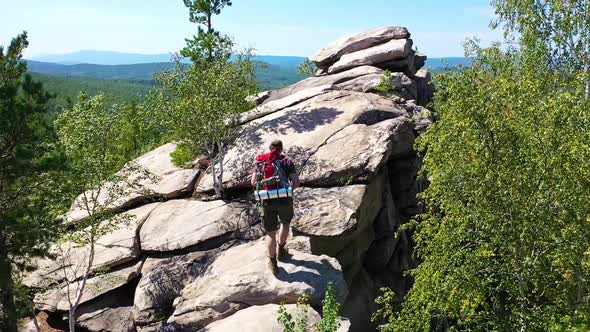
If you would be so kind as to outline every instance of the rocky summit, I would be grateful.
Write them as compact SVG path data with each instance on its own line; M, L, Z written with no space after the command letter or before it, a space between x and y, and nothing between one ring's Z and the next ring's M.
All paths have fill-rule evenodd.
M432 99L433 89L429 73L423 67L426 56L415 53L407 28L393 26L368 31L336 41L310 58L319 68L316 75L282 89L263 92L251 98L258 106L234 119L239 125L239 134L225 158L223 182L230 196L225 200L213 200L213 186L210 169L183 169L173 165L170 156L176 144L167 144L139 158L136 164L158 176L145 182L146 192L128 191L125 196L109 205L113 212L132 216L131 221L98 239L94 266L78 311L78 325L91 332L154 331L280 331L277 321L278 304L285 303L288 311L294 312L298 296L309 293L310 305L309 318L312 323L320 319L321 301L331 281L341 305L342 331L370 331L376 329L369 319L376 308L374 301L381 287L389 287L404 295L410 284L403 273L414 266L411 243L407 234L397 232L400 225L423 210L416 196L426 185L417 179L421 158L414 149L415 138L434 121L432 113L426 107ZM255 210L248 179L254 156L266 150L270 141L278 138L284 142L287 154L296 162L303 187L295 191L295 217L292 224L293 235L288 243L292 257L279 263L279 274L275 277L268 268L261 224ZM35 305L48 324L58 328L68 314L66 278L74 285L82 281L80 273L63 273L65 261L42 259L23 281L36 290ZM71 255L67 266L78 266L86 260L84 250L66 242L64 246ZM86 218L77 199L66 218L67 222L77 222ZM110 183L101 190L108 192Z

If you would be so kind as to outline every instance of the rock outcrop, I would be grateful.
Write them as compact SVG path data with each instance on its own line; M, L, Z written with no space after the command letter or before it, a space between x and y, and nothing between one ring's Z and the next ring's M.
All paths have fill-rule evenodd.
M230 147L225 160L223 182L229 195L225 200L214 200L210 169L182 169L172 165L170 154L176 145L167 144L135 160L134 164L154 175L143 182L146 192L130 191L107 205L111 211L134 219L98 241L96 258L79 310L78 325L88 331L280 331L276 318L279 304L284 302L291 313L299 295L309 294L312 307L309 312L311 322L318 321L322 298L330 281L342 306L342 331L369 331L375 328L370 321L380 287L390 287L403 296L411 283L403 274L414 265L410 237L405 232L398 232L399 226L424 209L416 196L426 185L416 178L421 159L414 149L415 140L433 121L433 113L426 108L434 93L429 74L423 67L425 56L414 53L407 28L385 27L345 38L321 50L311 59L322 69L320 74L276 91L267 91L251 98L258 106L232 120L239 125L240 135ZM296 162L303 186L295 194L296 215L292 223L293 236L288 243L292 257L279 264L279 274L275 277L268 271L262 228L250 195L249 178L253 157L266 149L270 141L282 138L288 155ZM39 290L35 298L36 309L50 316L49 321L59 321L68 310L66 281L74 287L82 281L80 273L62 273L85 262L85 248L74 248L66 261L45 259L38 262L38 269L24 278L28 285ZM67 216L70 223L87 217L77 198ZM385 77L385 69L393 73Z

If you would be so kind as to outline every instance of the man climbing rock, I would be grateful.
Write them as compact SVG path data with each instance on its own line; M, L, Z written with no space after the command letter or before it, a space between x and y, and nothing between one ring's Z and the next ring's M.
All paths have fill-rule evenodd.
M255 195L257 199L266 235L267 246L269 259L269 266L275 276L278 274L277 247L276 233L279 229L278 250L278 260L284 260L288 255L288 251L285 247L289 232L289 225L294 215L293 202L293 190L299 187L299 180L294 163L283 154L283 143L279 140L274 140L269 147L269 152L256 156L254 168L251 179L251 183L255 190Z

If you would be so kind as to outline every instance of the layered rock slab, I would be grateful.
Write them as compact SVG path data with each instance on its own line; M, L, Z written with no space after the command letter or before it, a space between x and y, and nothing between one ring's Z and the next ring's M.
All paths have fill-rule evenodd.
M308 184L316 186L327 186L337 183L344 184L348 182L368 181L389 158L411 151L415 140L412 123L405 116L387 120L368 126L364 124L353 124L346 127L332 136L321 146L315 152L305 163L300 176ZM363 122L369 123L379 121L382 115L374 113L375 119L370 119L369 113Z
M217 242L223 242L233 236L237 236L240 231L245 231L254 221L250 213L251 205L226 202L221 200L209 201L201 201L189 199L173 200L162 203L154 209L143 225L139 233L141 241L142 250L150 252L163 252L180 250L198 245L204 245L211 240L220 240ZM228 238L219 238L227 235Z
M205 273L186 286L174 304L175 310L168 323L181 328L195 328L204 327L212 322L226 317L247 306L274 303L295 303L301 294L310 294L310 304L319 305L326 291L328 282L332 282L339 300L346 298L347 290L339 264L336 259L326 256L316 256L292 251L292 257L284 262L279 262L279 275L274 277L267 265L268 259L264 241L256 241L232 248L222 253L209 267Z
M140 272L143 261L140 261L135 264L121 269L94 276L86 281L85 290L80 301L81 305L93 300L109 292L124 286L132 280L138 277ZM71 299L75 299L77 290L83 282L83 280L79 280L70 282L70 285L64 284L59 287L51 289L44 293L36 294L34 302L37 309L51 312L58 311L69 311L68 292Z
M247 332L283 332L284 330L277 320L280 305L274 304L268 304L259 306L252 306L242 310L226 318L210 324L204 328L199 330L199 332L232 332L236 331ZM313 327L320 319L320 315L312 308L308 308L307 322L311 328L308 332L314 332L317 330ZM284 306L287 312L293 317L297 317L298 310L296 305L292 304L288 304Z
M343 72L331 75L316 76L310 77L286 87L276 90L270 91L270 93L263 103L263 105L269 104L274 101L288 97L288 96L301 93L306 90L317 88L323 86L328 86L341 87L340 85L352 80L365 76L374 74L381 75L383 74L383 70L376 67L368 66L363 66L355 68ZM357 91L361 93L366 91Z
M77 321L77 325L91 332L134 332L136 331L133 320L133 311L131 307L121 306L123 307L109 308L104 308L93 312L80 315Z
M106 183L101 188L90 191L77 197L66 215L66 222L75 222L88 217L88 210L118 210L136 206L143 201L160 197L161 198L169 199L181 196L191 192L199 173L199 169L186 169L173 165L170 153L176 150L176 144L168 143L144 155L129 163L125 170L120 172L119 176L124 179L116 183Z
M344 37L323 48L310 58L318 67L326 67L337 61L342 55L365 49L380 44L384 43L393 39L406 39L411 36L406 27L391 26L391 27L378 28L363 32L350 36Z
M399 39L395 40L392 40L387 43L343 55L340 59L328 68L328 73L331 74L336 73L353 68L366 65L372 66L396 60L400 60L409 56L411 50L412 42L410 39Z
M374 124L381 121L410 115L391 100L377 95L347 91L334 91L313 98L298 104L254 120L243 126L239 137L229 150L224 161L225 169L223 181L228 189L249 188L249 177L255 155L264 152L272 140L281 139L285 142L287 153L297 162L303 162L311 156L332 137L345 128L354 124ZM213 187L211 176L205 176L197 187L197 192L210 192ZM340 179L331 179L330 185L341 185ZM346 161L342 159L331 161L333 166ZM306 176L300 179L304 185L308 184ZM325 172L330 172L329 167L324 167Z
M97 239L95 246L95 252L91 272L106 268L111 268L138 259L142 253L137 232L138 228L143 224L153 210L157 207L159 203L152 203L126 212L111 220L106 221L102 224L107 224L111 231ZM89 251L89 246L79 247L76 243L68 242L60 245L59 249L52 250L57 259L39 259L35 264L37 269L26 275L22 283L33 288L44 288L52 284L62 281L67 276L70 281L81 278L88 259Z

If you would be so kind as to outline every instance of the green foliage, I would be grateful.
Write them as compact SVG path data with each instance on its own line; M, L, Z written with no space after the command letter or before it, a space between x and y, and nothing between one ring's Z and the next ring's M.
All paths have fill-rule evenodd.
M298 299L297 304L297 315L295 321L295 327L294 332L307 332L309 328L308 318L309 308L308 302L309 302L309 294L304 294Z
M52 222L59 202L50 192L54 184L52 173L61 167L60 156L52 142L54 134L51 124L47 119L49 95L44 91L43 86L26 74L26 64L21 61L23 51L28 45L26 32L12 40L7 49L0 47L0 308L0 331L16 331L16 322L25 312L30 313L30 306L18 290L20 286L15 279L16 272L27 267L31 257L45 254L48 246L55 235Z
M68 158L70 169L76 175L76 179L81 179L79 193L99 186L113 174L117 172L127 161L122 150L120 125L122 122L123 114L116 112L104 104L104 98L101 94L92 98L82 93L78 98L78 102L63 111L56 119L56 125L60 142Z
M304 62L297 67L297 71L300 73L309 77L315 75L315 74L318 69L316 65L308 58L305 58Z
M131 172L139 172L129 160L160 143L161 139L161 129L153 118L150 109L136 104L106 106L102 95L90 97L84 94L79 94L78 101L61 112L55 121L60 144L67 159L69 182L73 193L86 193L83 198L83 208L92 216L105 212L110 203L118 198L113 196L124 195L116 191L134 183L120 182L127 181ZM94 190L105 183L112 183L109 192ZM114 197L101 197L108 194ZM155 123L148 122L153 119ZM136 177L135 182L140 181Z
M340 304L337 302L335 293L332 282L329 282L325 296L322 302L322 312L323 316L321 320L316 324L316 328L318 332L335 332L340 327L340 323L338 319Z
M545 58L554 66L563 69L578 70L582 69L588 70L590 47L590 2L586 0L555 0L537 1L533 3L516 0L493 0L492 3L495 7L498 18L492 23L492 27L504 27L506 36L513 34L515 38L520 38L522 43L540 42L549 46L550 57Z
M192 60L195 65L207 66L209 62L216 61L227 62L232 54L233 43L229 37L222 34L214 29L212 20L214 15L219 15L224 7L233 5L230 0L184 0L184 4L189 9L191 22L197 24L197 34L191 39L186 39L187 45L181 52L181 55Z
M157 98L160 103L158 109L167 111L174 124L172 134L175 139L182 142L181 146L183 150L175 155L184 157L176 160L182 163L188 162L188 158L201 154L215 156L220 147L224 149L224 145L234 132L234 128L230 121L231 117L252 108L245 98L256 90L256 84L253 74L253 63L249 60L251 55L247 54L232 62L213 62L208 67L190 66L187 70L186 65L179 62L175 70L162 73L157 77L164 87L158 93ZM186 154L189 149L193 156Z
M342 186L348 186L353 184L354 182L355 177L352 175L348 175L350 176L342 177L339 180L339 181Z
M386 69L380 79L380 83L379 85L375 87L375 91L377 91L386 94L390 93L393 87L392 82L392 72Z
M547 63L546 45L520 44L520 49L501 50L499 46L483 49L470 45L475 54L475 65L468 70L439 74L436 106L441 118L419 141L419 147L425 154L423 173L432 181L423 196L429 209L415 233L416 250L423 263L412 273L415 283L404 303L401 311L382 331L439 330L505 331L509 330L538 331L588 330L590 263L588 252L590 212L590 185L588 181L590 170L590 104L584 97L584 72L570 78Z
M284 332L305 332L309 331L310 327L308 315L309 311L309 294L305 294L300 296L297 302L296 313L296 317L293 321L293 315L287 311L283 303L280 307L278 313L278 321L282 327ZM325 296L322 302L322 308L323 316L321 320L314 325L314 330L318 332L336 332L340 326L340 322L338 316L340 305L337 301L332 282L329 282Z
M388 327L388 324L395 324L396 314L399 310L399 300L396 295L395 292L388 288L381 288L382 295L381 295L375 299L375 303L379 305L380 307L373 315L371 318L372 322L378 323L384 322L386 323L378 328L382 331L387 331Z
M279 324L283 327L283 332L307 332L309 328L308 316L309 310L309 294L304 294L299 297L297 301L296 308L296 316L294 321L293 316L290 312L289 314L283 303L279 308L278 314L278 320Z
M437 76L436 108L441 118L417 142L425 156L422 176L427 176L431 184L422 196L429 209L417 225L414 239L421 264L412 272L415 282L400 310L390 305L382 331L430 331L434 330L505 331L585 331L590 329L590 262L589 258L590 186L590 104L588 100L590 27L589 1L531 1L493 0L499 18L492 26L503 26L513 41L511 47L496 45L481 50L475 41L466 43L466 50L474 59L473 67L456 72L446 72ZM383 302L392 294L387 293L379 300Z
M278 316L277 320L282 327L283 328L283 332L294 332L296 327L295 323L291 314L288 312L283 304L281 304L280 308L279 306Z
M183 166L188 166L192 163L194 156L193 150L192 150L190 145L185 143L179 143L175 151L171 153L172 162L176 165Z

